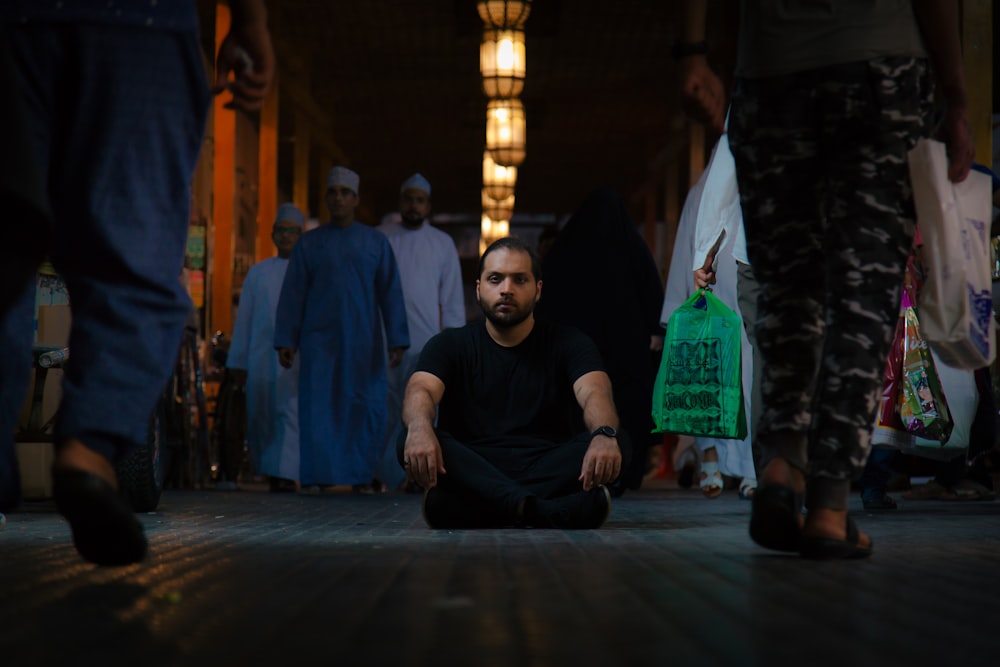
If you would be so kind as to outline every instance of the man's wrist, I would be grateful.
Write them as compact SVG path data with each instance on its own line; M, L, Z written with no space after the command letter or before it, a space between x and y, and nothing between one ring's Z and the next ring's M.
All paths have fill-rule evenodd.
M600 435L616 439L618 438L618 433L617 429L609 425L600 425L591 432L591 440Z

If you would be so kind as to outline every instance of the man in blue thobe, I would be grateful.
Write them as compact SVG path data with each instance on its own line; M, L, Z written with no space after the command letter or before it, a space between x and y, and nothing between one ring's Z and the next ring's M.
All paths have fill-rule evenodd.
M358 201L359 175L343 167L334 167L328 174L326 200L331 216L330 223L304 234L292 253L278 304L274 344L281 364L288 369L300 353L299 415L300 425L300 479L304 492L316 492L335 485L351 485L356 493L370 491L386 429L386 351L382 344L384 326L389 366L397 367L409 342L404 301L397 265L387 238L375 229L353 220Z

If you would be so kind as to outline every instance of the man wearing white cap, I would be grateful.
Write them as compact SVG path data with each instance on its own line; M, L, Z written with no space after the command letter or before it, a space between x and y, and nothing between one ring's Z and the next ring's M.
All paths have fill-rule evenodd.
M388 429L378 478L390 489L400 488L406 482L406 474L396 461L395 444L402 430L401 414L404 391L424 344L443 329L463 326L466 322L464 298L458 254L453 240L448 234L430 225L431 185L425 177L416 172L402 183L399 202L400 220L383 223L379 228L388 238L397 261L402 282L410 344L400 365L388 371Z
M298 388L299 366L296 359L290 368L281 367L274 349L275 321L280 293L292 251L302 233L305 215L294 204L285 203L279 209L270 235L279 254L250 267L241 289L238 313L227 358L227 367L236 383L247 383L247 443L256 473L269 477L271 491L294 490L299 476Z
M398 269L390 244L383 234L353 219L358 202L359 175L345 167L334 167L328 174L326 202L330 212L331 222L305 234L292 252L279 303L274 342L281 364L289 369L300 353L299 413L300 433L300 482L305 492L316 492L335 485L353 485L355 492L370 492L386 431L386 346L390 366L398 366L409 343L404 302ZM388 344L383 347L383 325Z

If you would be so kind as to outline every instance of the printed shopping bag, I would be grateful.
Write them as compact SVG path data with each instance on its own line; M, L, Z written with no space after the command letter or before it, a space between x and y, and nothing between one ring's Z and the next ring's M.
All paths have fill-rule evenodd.
M906 323L906 307L917 301L915 296L922 284L922 270L917 252L909 256L904 274L903 296L901 302L895 330L885 368L882 392L876 417L876 426L902 432L906 430L899 416L899 405L902 387Z
M741 362L741 318L706 289L697 291L673 312L667 324L662 358L653 394L653 416L656 431L699 436L742 439L746 437L747 428L742 391Z
M903 303L905 326L902 377L902 390L899 403L899 415L905 429L911 434L946 443L952 434L953 423L929 347L921 337L919 320L908 294L904 292Z
M917 223L923 239L922 257L927 273L918 301L923 336L943 362L957 368L974 369L990 365L996 356L995 330L996 325L992 311L989 227L991 211L991 181L987 175L974 171L962 183L952 183L947 176L948 163L944 143L922 139L907 156L917 215Z
M902 389L904 351L905 341L905 309L901 307L886 366L876 421L876 426L893 429L899 431L906 431L899 414L899 406Z

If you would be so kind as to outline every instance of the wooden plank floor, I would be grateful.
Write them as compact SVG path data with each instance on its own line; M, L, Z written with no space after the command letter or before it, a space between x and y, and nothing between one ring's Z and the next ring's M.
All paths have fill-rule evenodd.
M865 513L853 499L857 521L877 542L873 559L859 562L809 562L755 548L746 533L750 505L728 490L716 501L662 484L615 500L610 522L600 531L430 531L421 520L418 495L302 497L261 492L167 491L157 512L142 516L153 550L147 563L122 569L99 569L77 559L66 525L48 502L27 503L0 528L0 665L50 665L409 665L537 666L556 665L995 665L1000 655L1000 502L903 502L897 512Z

